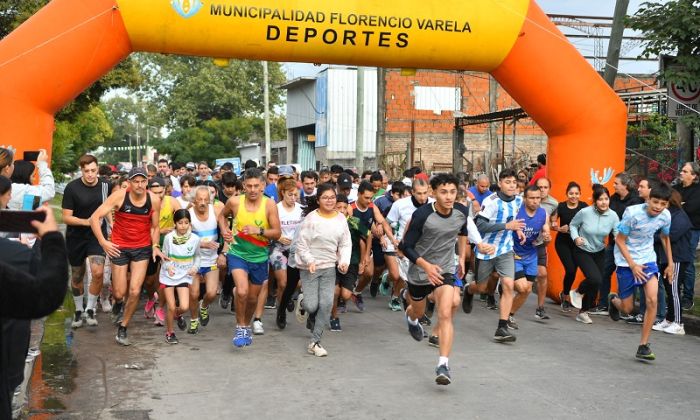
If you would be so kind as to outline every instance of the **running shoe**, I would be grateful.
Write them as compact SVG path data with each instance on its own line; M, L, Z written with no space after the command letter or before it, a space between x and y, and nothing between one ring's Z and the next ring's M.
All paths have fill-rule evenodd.
M95 316L95 311L92 309L87 309L86 314L87 314L86 319L87 325L90 326L97 326L98 322Z
M304 309L303 306L303 294L299 294L299 295L295 303L295 315L298 322L302 324L306 322L308 315Z
M570 298L571 302L571 305L577 309L581 309L582 307L582 303L583 295L572 289L569 293Z
M178 344L179 342L177 338L174 333L166 333L165 338L166 343L171 344Z
M651 351L650 346L648 343L643 345L639 345L636 354L636 358L646 360L655 360L655 354Z
M391 311L400 311L402 310L402 306L398 297L393 297L390 301L389 303L389 307Z
M219 296L219 303L221 308L226 310L231 302L231 296L228 296L223 293L222 292Z
M448 385L451 383L451 379L448 366L443 364L444 365L439 365L436 369L436 378L435 380L437 385Z
M164 309L160 307L158 307L158 308L155 312L154 321L154 325L158 326L162 326L165 325L165 320L166 314Z
M595 308L591 309L589 312L590 315L609 316L609 312L607 306L600 305Z
M199 311L199 318L201 321L201 325L205 327L207 326L210 320L210 317L208 311L208 307L203 307L205 306L201 305Z
M286 319L286 313L282 308L278 308L276 318L276 323L277 327L281 330L285 329L287 324Z
M74 319L71 324L71 327L75 329L79 328L83 326L82 311L76 311L74 314Z
M177 325L178 327L181 331L185 331L187 327L186 322L183 316L181 314L177 319Z
M433 347L439 348L439 337L434 335L430 335L428 338L428 344Z
M99 298L99 302L104 313L110 313L112 308L112 304L110 298L110 296L100 296Z
M245 334L245 341L246 339L245 345L248 346L252 345L253 340L252 336L253 336L252 332L252 328L249 326L245 327L244 326Z
M685 335L684 325L683 324L679 324L674 322L670 324L667 328L663 330L666 333L676 335Z
M246 336L247 331L244 327L237 326L235 329L234 336L232 340L232 344L236 347L240 348L246 346L247 341Z
M295 300L290 299L286 306L287 312L294 312L295 306Z
M494 341L501 343L508 342L514 342L516 341L516 337L509 332L508 328L500 327L496 330L494 337Z
M151 319L154 317L156 301L156 300L152 298L148 300L147 301L144 308L144 317L147 319Z
M691 299L682 299L682 303L681 304L682 310L687 311L689 311L693 309L694 305L694 301Z
M487 301L488 295L484 293L482 293L481 295L480 293L479 299L480 301L485 302Z
M347 309L345 300L341 297L339 297L338 300L337 304L337 308L339 313L346 313Z
M425 316L429 317L427 318L432 318L434 312L435 306L435 302L434 302L429 299L427 299L426 305Z
M672 323L664 319L660 321L656 321L652 327L652 330L659 331L663 331L672 324Z
M629 319L625 320L626 323L636 325L642 325L644 321L644 317L643 314L637 314Z
M515 330L519 329L519 326L512 315L511 314L508 318L507 323L507 328L510 329Z
M465 288L464 291L462 299L462 308L465 313L471 313L473 308L473 301L474 295L470 293L469 292L468 288Z
M407 310L408 304L406 297L407 290L404 288L403 287L400 291L399 296L404 313Z
M405 314L405 316L408 327L409 332L412 337L417 341L422 341L424 337L424 332L422 327L420 323L418 321L416 324L412 324L409 320L409 318L407 314Z
M129 346L130 344L127 333L127 328L121 325L119 325L117 333L116 338L117 343L123 346Z
M498 306L494 295L488 295L487 298L487 309L493 310L497 310L498 308Z
M339 332L343 331L342 330L339 318L331 318L330 321L330 331Z
M423 326L431 326L432 323L430 318L426 317L428 316L424 314L419 320L419 323Z
M111 318L112 324L116 324L120 323L123 316L124 303L122 302L115 302L112 307Z
M561 291L559 295L561 304L561 310L564 312L571 312L571 303L565 299L564 293L562 292Z
M189 334L197 334L198 332L200 323L198 319L193 319L190 321L190 325L189 328L187 332Z
M373 280L370 284L370 294L373 298L377 296L380 287L380 283Z
M364 308L365 308L363 300L362 294L356 294L352 293L351 298L353 302L357 308L359 312L364 312Z
M593 323L591 319L587 312L579 312L576 317L576 321L581 322L585 324L591 324Z
M254 319L252 327L252 331L254 335L263 335L264 333L264 329L262 321L259 319Z
M539 320L543 320L550 319L549 315L546 312L544 307L539 307L536 309L535 318Z
M618 308L612 303L613 299L618 297L616 293L611 293L608 295L608 299L609 317L614 321L619 321L621 318L620 312Z
M314 355L318 357L324 357L328 355L328 353L320 344L320 342L313 342L308 345L307 352Z
M276 300L275 296L268 295L264 307L266 309L276 309Z
M384 272L381 278L381 281L379 285L379 293L383 296L387 296L390 294L391 290L391 286L388 280L388 272Z

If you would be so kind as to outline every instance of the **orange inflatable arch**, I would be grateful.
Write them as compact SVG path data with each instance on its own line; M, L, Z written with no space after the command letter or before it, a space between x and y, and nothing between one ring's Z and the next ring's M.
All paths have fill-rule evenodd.
M13 144L19 151L51 147L55 113L134 50L225 58L346 64L388 67L489 71L548 135L548 175L553 184L552 194L560 200L564 199L564 186L572 179L584 185L583 197L589 197L592 174L623 170L627 112L617 96L558 30L533 0L420 0L387 0L380 2L325 0L251 0L245 3L228 0L54 0L0 42L0 144ZM562 269L550 246L549 273L549 296L556 298L561 289Z

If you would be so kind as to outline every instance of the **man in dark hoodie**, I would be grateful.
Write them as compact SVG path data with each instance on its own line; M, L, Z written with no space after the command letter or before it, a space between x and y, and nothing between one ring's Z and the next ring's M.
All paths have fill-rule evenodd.
M695 266L694 267L695 251L700 240L700 165L695 162L687 162L682 167L679 176L680 182L673 187L680 192L682 199L682 207L690 219L693 226L691 230L691 235L690 248L693 253L693 261L687 267L684 274L681 274L680 280L683 287L683 295L681 305L685 311L693 308L694 304Z
M621 220L626 209L630 206L644 203L643 199L638 196L636 183L632 176L624 172L621 172L615 175L613 186L615 192L610 199L610 207L618 216ZM611 277L616 268L614 260L614 253L615 241L611 234L605 250L605 262L602 283L599 290L599 303L597 307L589 311L589 315L599 315L608 316L608 310L607 297L610 291Z

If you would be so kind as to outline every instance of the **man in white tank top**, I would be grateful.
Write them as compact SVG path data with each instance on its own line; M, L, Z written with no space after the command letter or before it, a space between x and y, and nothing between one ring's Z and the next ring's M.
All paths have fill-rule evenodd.
M205 327L209 322L209 315L208 311L210 303L216 298L219 279L218 267L225 263L225 256L217 254L219 249L217 215L212 204L209 189L205 186L200 186L195 189L193 207L189 210L191 215L193 233L200 237L200 267L197 275L193 276L193 282L190 288L190 297L191 319L188 333L197 334L200 324ZM205 283L205 290L204 297L200 295L200 283ZM202 299L201 306L197 303Z

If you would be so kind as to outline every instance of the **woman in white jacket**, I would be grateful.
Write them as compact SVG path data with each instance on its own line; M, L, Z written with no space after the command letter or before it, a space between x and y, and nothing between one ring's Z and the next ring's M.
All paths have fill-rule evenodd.
M324 328L329 321L333 303L336 278L336 267L342 274L347 271L350 260L352 247L350 234L345 215L339 213L335 210L336 202L336 193L331 184L322 184L317 191L318 202L308 201L305 210L306 216L298 229L296 242L292 244L296 264L299 269L304 294L303 305L309 315L307 326L311 331L311 341L308 346L307 352L321 358L328 353L320 344L321 336Z
M35 165L30 162L24 162L15 175L14 149L10 148L0 147L0 174L13 180L12 187L12 198L8 204L8 209L15 210L29 210L51 200L55 195L55 182L51 171L48 166L48 156L45 150L41 149L35 166L39 169L39 185L31 185L31 176L34 171L32 167ZM25 196L31 197L32 205L36 201L37 206L31 205L32 208L24 208Z

